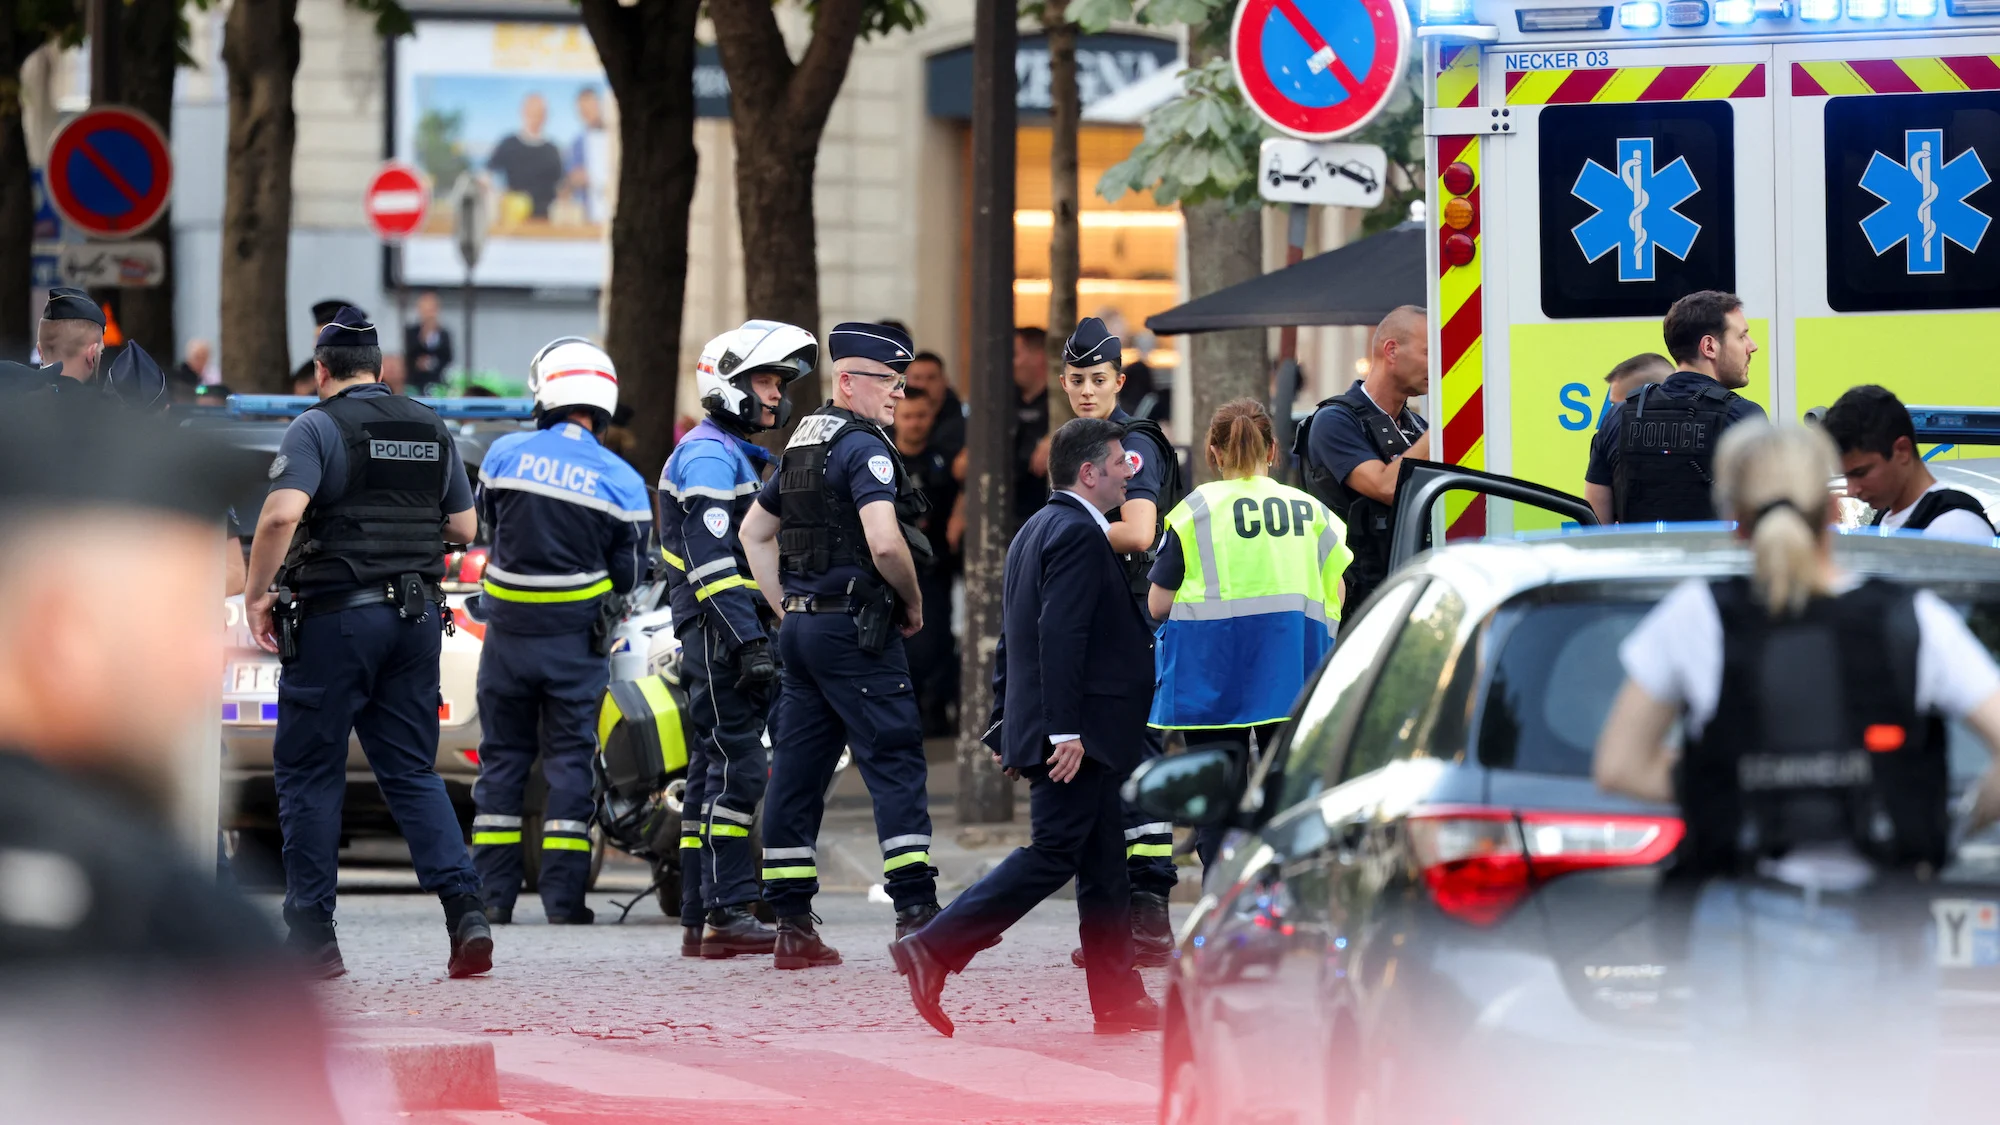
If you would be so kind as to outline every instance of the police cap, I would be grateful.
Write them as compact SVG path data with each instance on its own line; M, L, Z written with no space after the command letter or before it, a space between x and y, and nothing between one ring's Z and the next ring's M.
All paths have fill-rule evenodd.
M367 319L365 313L358 308L348 306L337 309L320 330L315 343L315 347L379 347L376 329Z
M72 287L57 287L51 289L43 313L43 320L86 320L102 328L107 324L102 310L83 289Z
M900 375L913 359L913 345L908 333L893 325L862 322L845 322L835 326L828 336L828 354L833 361L849 358L866 358L886 365Z
M1122 338L1110 333L1102 319L1094 317L1086 317L1081 320L1065 344L1063 358L1066 365L1078 368L1088 368L1107 363L1117 367L1122 363Z
M365 321L366 313L351 302L340 299L327 299L314 303L311 310L316 326L325 325L334 321L335 317L342 309L353 308Z
M226 507L259 484L261 455L230 447L201 432L172 425L163 415L135 413L103 395L28 395L10 406L8 440L0 445L0 525L25 512L40 510L60 514L96 507L136 508L216 523L219 532Z
M99 379L105 391L129 407L142 410L164 409L169 403L167 376L158 364L135 340L124 345L105 367Z

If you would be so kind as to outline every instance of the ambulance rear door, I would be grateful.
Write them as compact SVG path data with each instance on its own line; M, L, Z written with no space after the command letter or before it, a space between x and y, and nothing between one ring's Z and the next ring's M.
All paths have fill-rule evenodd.
M2000 32L1994 16L1971 20L1938 10L1923 29L1856 39L1839 34L1867 22L1893 31L1911 21L1890 16L1868 22L1846 16L1828 25L1828 36L1790 41L1777 48L1774 71L1779 129L1779 304L1796 391L1784 405L1789 416L1830 403L1852 385L1880 382L1911 404L2000 407L2000 233L1992 227L2000 212ZM1968 456L1992 456L1991 448L1967 448Z
M1742 295L1758 347L1745 394L1769 407L1784 347L1771 335L1776 306L1772 45L1713 38L1625 46L1618 30L1593 43L1521 45L1508 36L1485 52L1481 86L1509 113L1514 133L1487 145L1487 183L1501 188L1505 214L1486 209L1487 286L1501 288L1486 308L1488 467L1570 493L1582 493L1590 444L1607 405L1606 373L1619 362L1643 352L1664 353L1660 321L1674 300L1690 292L1714 288ZM1549 513L1496 503L1493 531L1552 526Z

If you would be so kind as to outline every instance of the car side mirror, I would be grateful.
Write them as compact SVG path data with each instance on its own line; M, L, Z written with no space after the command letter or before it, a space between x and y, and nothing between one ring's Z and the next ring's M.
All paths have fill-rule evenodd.
M1157 758L1140 764L1121 790L1125 799L1150 815L1203 828L1224 824L1231 816L1241 798L1244 780L1237 756L1226 748L1196 749L1176 756Z

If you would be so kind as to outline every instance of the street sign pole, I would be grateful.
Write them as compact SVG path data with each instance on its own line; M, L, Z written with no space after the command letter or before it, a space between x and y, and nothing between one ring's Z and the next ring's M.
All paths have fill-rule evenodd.
M1297 466L1289 459L1293 438L1292 406L1297 395L1300 377L1297 353L1298 326L1286 325L1281 329L1279 347L1279 367L1270 414L1275 424L1277 447L1285 456L1282 473L1288 484L1298 480ZM1288 205L1288 232L1287 267L1299 264L1303 259L1311 205L1295 202Z
M475 295L474 290L474 271L481 255L490 223L491 209L489 196L478 178L471 171L462 172L454 187L452 203L456 242L464 267L464 312L463 369L468 383L475 372L473 332Z

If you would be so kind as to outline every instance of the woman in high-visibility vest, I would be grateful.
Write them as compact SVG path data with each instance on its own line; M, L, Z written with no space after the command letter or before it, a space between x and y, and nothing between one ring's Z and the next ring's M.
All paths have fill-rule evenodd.
M1342 575L1352 559L1344 524L1313 496L1270 479L1276 449L1271 420L1260 403L1246 399L1227 403L1216 412L1208 430L1206 456L1222 478L1198 487L1167 515L1165 537L1150 576L1149 610L1162 624L1156 649L1156 688L1150 726L1187 731L1190 743L1236 743L1246 764L1253 743L1267 747L1289 715L1296 696L1335 642L1344 591ZM1219 848L1222 829L1201 829L1196 849L1206 869Z

